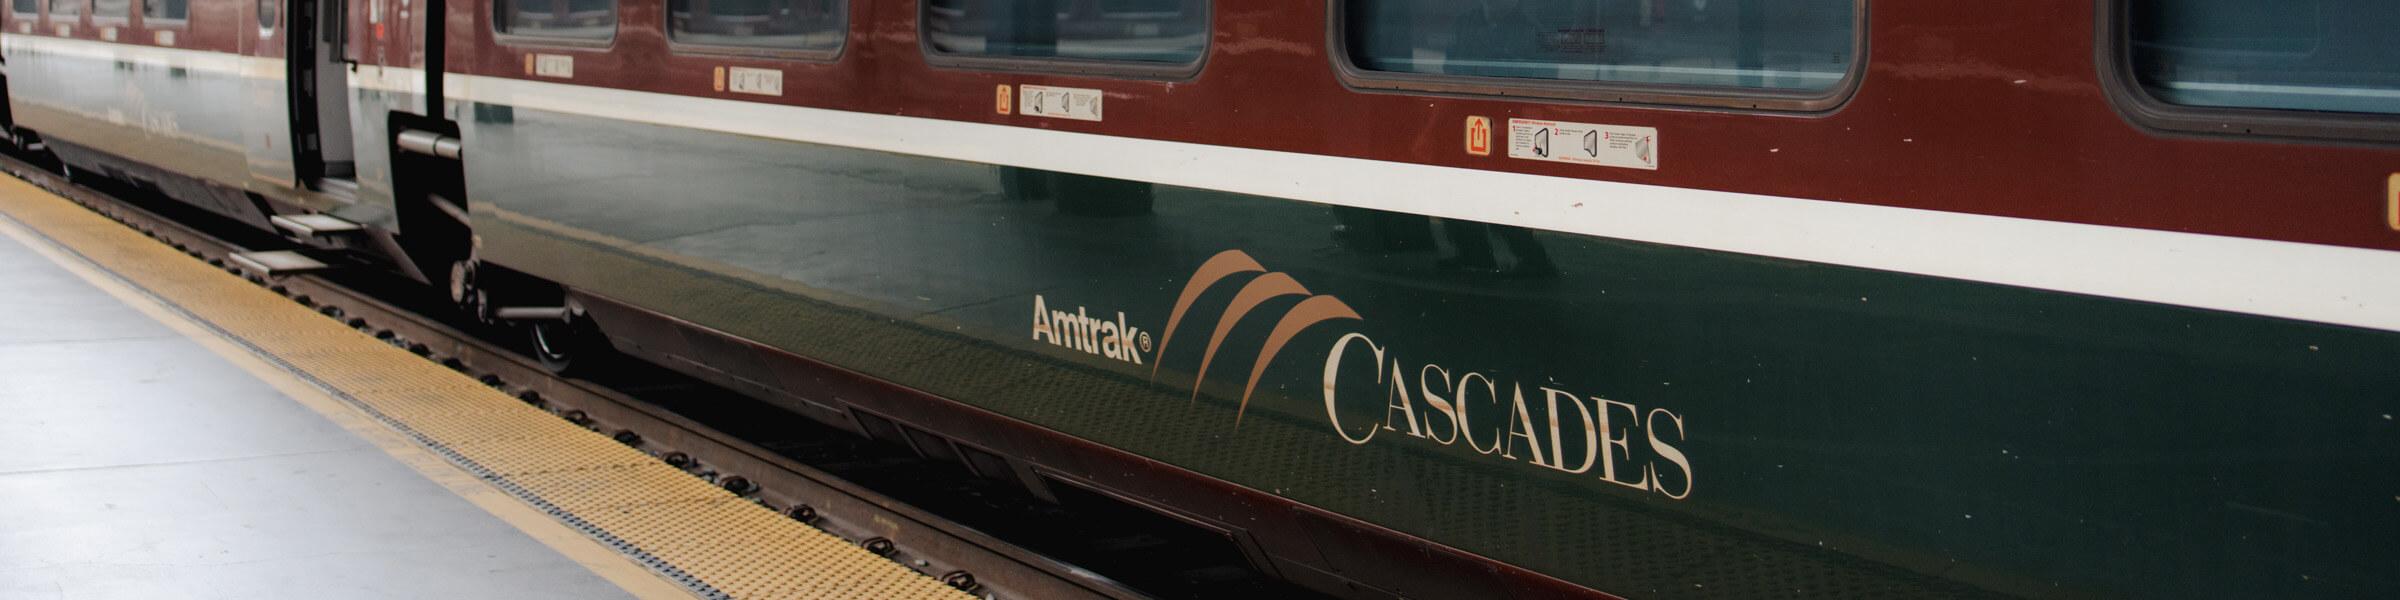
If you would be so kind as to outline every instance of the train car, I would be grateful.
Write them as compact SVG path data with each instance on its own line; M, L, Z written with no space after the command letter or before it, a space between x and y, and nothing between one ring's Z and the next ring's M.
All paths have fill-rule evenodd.
M1343 597L2388 597L2400 594L2400 368L2400 43L2400 4L2367 0L2040 0L1970 3L1887 0L190 0L12 0L1 39L13 125L76 169L116 176L320 246L386 258L482 316L526 322L546 360L563 367L604 345L1052 496L1110 497L1214 531L1262 572Z

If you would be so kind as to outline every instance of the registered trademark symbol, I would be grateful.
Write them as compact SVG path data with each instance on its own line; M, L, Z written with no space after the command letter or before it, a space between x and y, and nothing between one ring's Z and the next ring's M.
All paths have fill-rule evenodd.
M1151 338L1148 332L1140 332L1137 338L1137 342L1141 351L1146 352L1151 351L1152 343Z

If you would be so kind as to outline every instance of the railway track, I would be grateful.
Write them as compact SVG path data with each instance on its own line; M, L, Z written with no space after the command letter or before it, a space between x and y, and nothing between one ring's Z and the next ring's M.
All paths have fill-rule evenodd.
M1312 596L1212 549L1206 536L1158 515L1088 499L1040 499L1021 489L976 477L966 469L799 417L734 392L629 359L571 378L554 375L518 348L509 329L466 319L425 288L369 265L271 277L248 271L232 254L300 247L296 244L110 181L62 175L25 156L0 156L0 170L43 187L202 261L227 270L366 333L513 395L564 419L661 458L673 466L948 584L994 599L1285 597Z

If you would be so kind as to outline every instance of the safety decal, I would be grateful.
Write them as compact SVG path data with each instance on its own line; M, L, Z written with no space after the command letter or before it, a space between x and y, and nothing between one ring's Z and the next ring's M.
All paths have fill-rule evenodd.
M2386 204L2386 213L2387 225L2396 230L2400 230L2400 173L2393 173L2387 181Z
M1493 133L1490 119L1482 116L1469 116L1466 121L1465 145L1467 153L1474 156L1490 156L1492 149L1492 139Z
M1103 92L1095 89L1025 85L1020 87L1019 102L1021 113L1027 116L1045 117L1098 122L1103 120Z
M527 67L528 73L534 76L565 79L574 77L574 57L566 55L540 54L529 54L527 58Z
M1659 162L1659 135L1655 128L1521 119L1509 119L1508 154L1511 158L1542 161L1649 170L1657 170Z
M741 67L728 67L726 71L726 90L736 93L779 97L783 95L783 72L779 70Z

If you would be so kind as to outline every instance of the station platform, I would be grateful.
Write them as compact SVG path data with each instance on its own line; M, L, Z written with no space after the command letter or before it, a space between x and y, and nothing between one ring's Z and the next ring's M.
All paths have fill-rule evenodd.
M22 181L0 177L0 418L0 568L0 598L969 598L962 592L719 489L655 459L364 334Z

